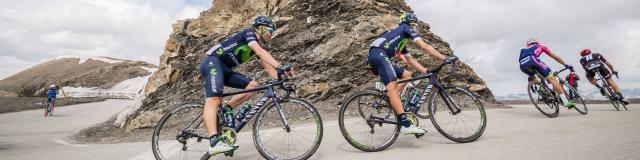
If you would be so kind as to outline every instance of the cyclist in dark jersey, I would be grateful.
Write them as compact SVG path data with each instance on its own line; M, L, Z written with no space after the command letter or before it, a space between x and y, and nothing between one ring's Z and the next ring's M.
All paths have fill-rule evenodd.
M47 102L52 105L56 104L55 103L55 101L57 97L58 91L56 85L50 85L50 89L49 87L47 94L48 95Z
M599 85L594 78L597 70L606 80L611 86L616 93L626 106L629 102L622 96L621 91L617 84L611 77L611 73L617 75L618 73L613 67L601 54L597 53L592 53L590 49L585 49L580 53L582 57L580 60L582 66L585 70L586 76L590 83L597 87L600 91L603 96L605 94L604 88ZM608 68L607 70L604 65L605 63Z
M401 129L401 133L414 134L424 134L426 130L418 128L412 121L413 117L405 113L400 98L399 93L401 88L397 82L399 76L402 79L406 79L411 77L411 73L391 63L390 59L399 53L403 56L407 63L414 67L419 73L427 73L427 69L414 60L407 50L406 46L408 42L412 41L418 45L418 47L427 53L441 60L446 60L447 58L422 40L419 34L414 31L412 25L417 25L417 17L412 13L403 13L399 19L399 26L396 28L384 34L372 43L369 49L367 60L367 64L382 81L388 90L388 96L392 107L397 117L400 121Z
M570 108L574 108L575 103L567 99L564 95L564 93L559 81L548 66L538 59L543 53L545 53L561 64L568 68L574 68L566 63L558 56L554 54L545 46L539 43L537 39L533 39L528 40L525 48L521 49L519 58L520 68L522 72L526 73L529 77L529 83L540 83L539 79L535 77L536 71L544 76L547 81L551 83L554 89L563 102L563 106Z
M206 52L208 56L200 66L200 71L204 79L204 85L206 100L203 114L204 120L208 133L211 137L211 142L208 150L210 155L227 152L236 149L238 146L220 143L220 137L217 132L217 118L218 107L222 103L223 87L228 86L241 89L249 89L257 87L258 83L242 74L233 71L232 68L238 65L259 57L262 65L271 78L277 79L277 73L284 73L288 75L292 75L293 71L291 67L282 65L272 57L272 55L261 47L261 43L271 42L271 34L276 28L272 20L268 17L262 16L258 16L254 21L252 27L243 30L235 34L219 44L214 46ZM255 94L252 92L234 96L228 104L224 106L232 108L238 106Z

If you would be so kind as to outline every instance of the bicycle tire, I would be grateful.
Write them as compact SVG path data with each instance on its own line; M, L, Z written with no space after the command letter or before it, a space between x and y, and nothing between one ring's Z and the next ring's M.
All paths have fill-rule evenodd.
M164 160L175 159L167 157L173 155L169 153L175 153L175 150L168 151L166 155L162 153L161 148L173 148L170 146L174 143L180 145L178 139L176 135L180 132L176 133L174 129L178 129L186 127L179 123L173 122L169 122L170 118L175 117L176 120L183 120L186 122L192 122L199 121L202 116L203 107L204 105L200 103L185 103L167 113L160 119L155 127L152 137L152 149L154 156L157 160ZM193 142L198 143L201 145L189 146L183 151L176 147L174 149L178 151L178 159L182 159L181 156L182 155L185 155L184 159L194 159L202 156L197 156L203 154L208 157L208 154L206 150L209 144L209 143L206 139L202 139L195 137L190 137L185 140L185 142ZM176 117L180 114L183 114L182 111L188 111L183 115L190 118L182 118ZM169 143L163 144L161 145L158 143L166 138ZM196 148L196 150L192 152L186 151L190 148ZM197 124L195 128L203 127L202 124ZM162 135L162 131L167 131L167 135ZM191 155L195 157L187 157L190 153L195 153ZM206 134L206 128L204 130L202 134ZM170 123L175 123L176 125L171 126ZM184 144L183 147L186 147ZM185 154L182 152L186 152Z
M576 97L580 102L581 106L579 107L577 102L575 107L573 108L577 109L575 110L584 115L585 115L588 113L588 109L586 103L576 89L569 85L565 83L562 85L568 89L569 92L566 92L567 90L565 90L565 95L568 100L576 101ZM574 95L574 97L570 97L570 94L568 93L573 93Z
M430 116L431 121L436 129L444 136L449 139L455 142L461 143L465 143L472 142L478 139L483 133L486 128L487 121L485 109L479 99L466 89L458 87L453 87L449 86L444 89L450 94L453 102L462 107L461 112L456 114L457 115L452 115L448 108L440 108L444 111L448 111L450 112L435 112L438 110L438 106L435 101L436 101L438 96L442 100L444 100L440 89L435 88L433 94L430 95L428 109ZM477 128L472 134L459 136L455 135L455 131L450 131L446 130L447 126L443 126L444 121L439 121L438 118L442 116L439 115L451 115L457 117L455 122L462 122L466 132L467 126L463 123L473 121L470 119L458 121L461 118L467 118L472 116L476 114L474 110L478 111L479 115L479 120ZM468 99L462 99L462 97L470 98ZM444 103L438 103L446 105L447 104L443 102ZM463 128L461 127L452 127L455 128ZM452 96L456 96L455 98ZM464 102L471 102L467 103Z
M603 86L607 88L607 92L605 93L608 93L607 97L617 111L620 111L620 107L621 103L616 99L614 95L615 95L615 93L612 88L608 85Z
M323 132L323 126L320 114L312 104L302 99L289 98L280 100L279 103L283 111L282 112L288 120L290 129L288 132L282 127L274 127L274 130L281 130L287 135L291 135L291 138L285 138L289 140L281 144L275 144L278 145L286 145L287 147L291 146L295 147L300 145L292 144L294 145L283 144L287 142L300 142L313 140L310 146L306 147L305 152L299 155L294 155L291 157L282 157L282 155L274 155L273 151L277 150L270 147L265 147L269 141L279 136L275 136L263 142L261 136L263 130L269 135L268 127L261 129L262 124L270 125L270 122L275 122L276 126L282 126L282 120L279 116L274 103L272 102L259 112L257 119L254 121L253 130L254 145L260 154L265 158L271 160L279 159L292 160L296 160L307 159L315 153L321 144ZM304 122L311 122L316 125L316 131L306 132L297 132L297 138L296 135L296 128L301 129L308 128ZM288 103L296 103L304 107L300 109L290 109L286 108ZM270 111L274 111L275 115L273 121L265 120L265 117ZM305 110L309 112L309 117L302 117L304 116L296 113ZM303 137L302 134L315 134L315 137L307 138ZM301 121L301 124L297 126L292 124L297 121L293 121L294 118Z
M339 126L341 133L347 142L354 147L362 151L369 152L375 152L383 150L387 148L393 144L399 136L400 126L399 124L390 124L388 123L384 125L385 127L391 125L393 126L388 127L391 131L385 134L391 135L388 137L383 137L381 144L364 144L355 138L349 131L345 124L347 120L352 121L350 120L357 121L354 123L362 122L366 123L368 127L372 128L369 133L370 133L369 137L373 137L376 133L374 129L376 125L383 128L383 123L374 125L370 125L370 123L366 121L366 118L362 117L361 103L366 103L366 100L360 101L359 97L369 96L373 97L373 99L383 103L388 106L382 106L375 109L381 110L378 109L386 110L392 114L386 117L395 119L395 122L398 122L394 113L390 107L390 104L387 97L380 101L380 97L383 97L380 92L376 91L369 90L365 90L356 93L348 97L344 103L341 106L339 113ZM349 105L353 103L357 99L356 103L358 111L347 111ZM354 116L349 119L345 119L345 116ZM353 114L359 114L355 116ZM374 142L372 140L368 142ZM352 113L357 112L359 113Z
M529 83L527 87L529 97L532 103L537 109L539 111L544 115L550 118L554 118L558 116L559 114L559 108L558 103L548 104L550 103L544 102L544 104L551 108L552 112L550 113L545 112L542 107L537 102L539 97L534 98L533 93L534 95L532 88L535 84L533 84ZM543 89L548 93L551 93L547 88L542 86L538 86L538 88ZM542 96L537 93L535 93L536 95L540 96Z

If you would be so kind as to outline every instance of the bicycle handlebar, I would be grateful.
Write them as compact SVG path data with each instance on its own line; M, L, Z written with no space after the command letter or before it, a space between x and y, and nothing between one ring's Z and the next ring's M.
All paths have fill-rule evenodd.
M429 73L420 75L409 79L398 81L398 83L403 83L418 80L430 77L437 74L443 67L449 64L453 64L450 74L453 74L456 70L457 63L459 59L457 58L459 57L455 57L449 60L445 60L442 64L438 65L435 69L431 70Z

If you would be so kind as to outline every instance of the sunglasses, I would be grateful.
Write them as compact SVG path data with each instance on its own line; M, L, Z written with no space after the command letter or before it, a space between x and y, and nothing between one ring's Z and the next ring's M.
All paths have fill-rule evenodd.
M270 27L265 27L270 34L272 34L274 31L274 29Z

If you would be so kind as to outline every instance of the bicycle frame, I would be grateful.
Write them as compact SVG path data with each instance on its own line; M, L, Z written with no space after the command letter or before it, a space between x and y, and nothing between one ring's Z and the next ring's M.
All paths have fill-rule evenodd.
M282 111L279 103L279 99L274 91L274 86L278 86L283 85L284 81L289 79L285 79L283 80L277 81L268 85L252 89L235 92L230 93L226 93L221 97L226 97L244 93L255 92L263 90L267 90L267 93L261 97L259 101L253 106L233 129L235 132L239 132L251 119L254 115L260 111L269 99L273 99L273 102L285 127L284 128L288 133L290 130L287 119ZM198 126L201 122L202 124L203 119L197 118L193 121L182 130L182 134L186 134L188 136L197 137L200 139L209 139L210 137L205 136L186 130L190 127L197 122ZM218 114L218 122L216 123L224 122L223 117ZM199 115L203 115L200 112Z
M431 92L431 90L434 86L439 89L439 92L441 96L445 101L450 111L455 115L461 112L462 111L458 108L459 107L454 105L453 101L450 96L446 91L444 85L440 83L437 79L437 74L431 73L425 75L416 77L405 80L398 81L398 83L405 83L414 81L428 78L429 82L427 86L422 92L420 96L420 100L418 102L413 108L412 113L416 113L420 108L420 107L424 102L426 98Z

